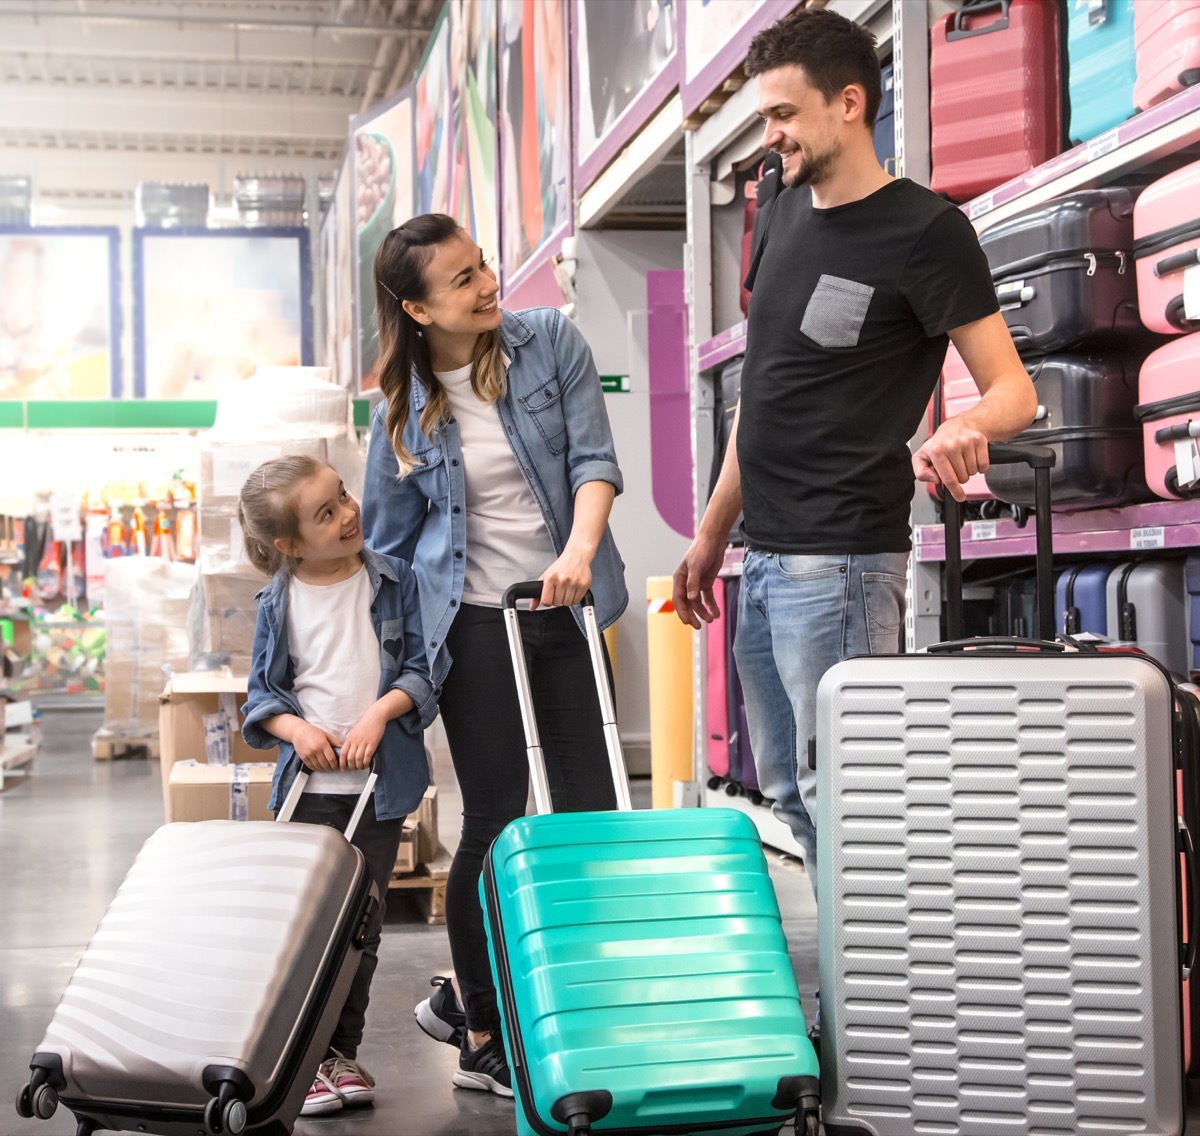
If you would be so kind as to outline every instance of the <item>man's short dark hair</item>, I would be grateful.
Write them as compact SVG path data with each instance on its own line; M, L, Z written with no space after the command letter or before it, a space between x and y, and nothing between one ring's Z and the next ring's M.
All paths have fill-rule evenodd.
M864 121L867 128L874 125L882 97L881 70L875 50L875 37L863 27L832 11L821 9L801 9L793 12L756 35L749 46L744 72L751 78L778 67L796 65L803 68L809 83L821 92L827 102L850 84L860 84L866 93Z

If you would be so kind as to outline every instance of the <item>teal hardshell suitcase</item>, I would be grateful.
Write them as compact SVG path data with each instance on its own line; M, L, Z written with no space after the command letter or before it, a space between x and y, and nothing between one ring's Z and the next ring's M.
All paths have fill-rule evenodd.
M731 809L630 810L629 790L590 594L583 607L620 811L550 815L550 799L516 619L516 600L541 594L540 582L508 589L505 608L539 814L512 822L491 846L480 887L513 1084L518 1136L685 1133L718 1136L772 1136L794 1117L801 1136L818 1132L819 1076L816 1055L809 1041L777 902L757 832L747 815Z
M1068 65L1069 137L1073 143L1083 142L1123 122L1134 114L1134 89L1136 77L1133 0L1068 0L1067 45Z

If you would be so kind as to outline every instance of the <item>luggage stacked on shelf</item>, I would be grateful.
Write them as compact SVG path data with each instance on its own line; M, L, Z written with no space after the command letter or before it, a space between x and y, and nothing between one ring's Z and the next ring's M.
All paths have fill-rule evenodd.
M1075 143L1082 142L1118 125L1135 113L1134 92L1136 78L1134 24L1134 0L1090 0L1086 3L1067 4L1068 138Z
M1145 361L1141 372L1137 417L1142 422L1147 482L1157 495L1171 499L1200 496L1200 460L1195 439L1200 433L1200 173L1200 161L1181 168L1151 184L1139 198L1133 215L1138 292L1142 319L1150 330L1177 337L1152 353Z
M984 231L980 241L990 264L1002 313L1038 393L1037 418L1018 440L1051 445L1058 460L1052 474L1055 508L1064 510L1122 505L1150 498L1144 479L1140 431L1133 416L1145 334L1138 316L1136 278L1132 269L1134 193L1121 187L1081 191L1051 200ZM1025 467L1004 466L988 472L987 487L997 498L1029 507L1033 502L1033 477Z

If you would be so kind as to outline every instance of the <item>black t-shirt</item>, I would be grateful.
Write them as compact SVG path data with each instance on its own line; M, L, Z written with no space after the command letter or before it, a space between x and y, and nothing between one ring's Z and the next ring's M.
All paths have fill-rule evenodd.
M785 188L776 200L748 286L752 287L737 443L747 544L771 552L818 554L901 552L910 548L909 510L914 483L907 443L918 426L945 358L948 331L999 310L988 266L972 226L960 210L908 179L897 179L860 201L824 210L814 208L809 187Z

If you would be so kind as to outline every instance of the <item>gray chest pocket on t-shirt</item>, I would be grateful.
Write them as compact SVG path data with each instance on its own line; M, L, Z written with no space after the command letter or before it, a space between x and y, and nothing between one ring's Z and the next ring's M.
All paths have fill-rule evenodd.
M851 280L827 274L822 274L806 308L800 330L823 348L843 348L856 346L875 288Z

